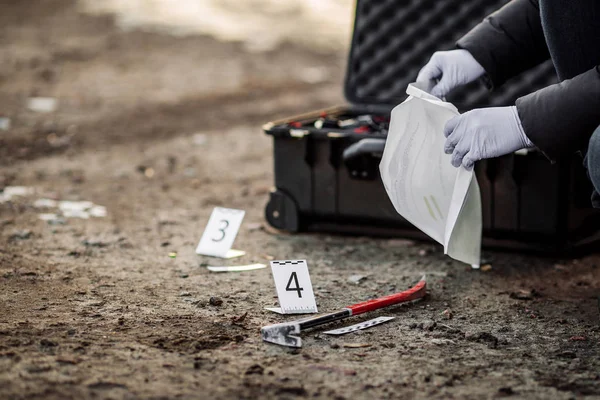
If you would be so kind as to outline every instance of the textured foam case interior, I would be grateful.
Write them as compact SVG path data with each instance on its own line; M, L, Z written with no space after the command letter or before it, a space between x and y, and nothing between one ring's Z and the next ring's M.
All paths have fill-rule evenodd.
M357 0L355 24L345 85L345 93L348 100L355 104L381 104L391 106L398 104L406 98L405 92L407 85L415 80L420 69L435 51L453 49L457 40L494 11L506 4L508 0ZM517 98L554 83L557 79L552 63L548 61L513 79L491 92L482 84L477 82L451 92L447 99L463 111L477 107L513 105Z

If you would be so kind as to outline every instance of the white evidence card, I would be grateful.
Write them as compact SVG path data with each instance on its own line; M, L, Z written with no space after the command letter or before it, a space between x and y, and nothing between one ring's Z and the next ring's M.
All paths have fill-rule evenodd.
M335 335L341 335L353 332L359 330L366 329L395 319L395 317L379 317L374 319L363 322L353 325L346 327L328 331L323 332L324 334Z
M245 214L243 210L230 209L219 207L215 207L212 213L199 243L196 249L196 253L199 254L223 258L229 258L231 247L235 239Z
M281 260L270 262L275 283L280 307L283 314L299 314L314 313L318 312L311 281L306 260Z

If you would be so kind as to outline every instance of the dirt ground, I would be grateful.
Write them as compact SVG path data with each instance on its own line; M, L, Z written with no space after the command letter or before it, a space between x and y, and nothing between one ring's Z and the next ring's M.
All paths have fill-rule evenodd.
M110 17L84 17L71 0L1 1L0 13L0 117L10 117L12 128L0 132L0 186L19 185L35 188L35 193L0 203L0 399L127 398L336 398L600 398L600 331L597 296L600 291L600 255L574 260L560 260L486 251L492 270L474 271L443 256L438 246L401 240L307 234L288 235L265 228L263 209L273 182L271 139L260 132L260 125L272 119L344 102L341 92L345 53L326 55L290 44L268 53L248 53L239 44L218 42L206 36L176 37L156 33L119 31ZM320 311L331 311L355 302L409 288L424 271L429 276L429 297L423 302L357 318L353 322L381 315L396 316L394 321L369 330L338 337L323 335L319 329L306 333L301 351L264 344L258 335L261 326L290 319L263 310L278 303L269 269L236 274L212 274L204 267L209 264L267 263L271 259L307 258ZM214 206L238 208L248 211L234 247L248 251L242 259L221 261L195 255L194 249ZM33 207L38 198L93 201L108 208L106 218L69 219L53 224L40 220L37 214L50 211ZM33 95L58 98L58 110L52 114L29 111L25 101ZM347 280L354 273L368 276L360 285ZM316 69L327 72L316 84L310 76ZM368 347L344 347L351 343L365 343Z

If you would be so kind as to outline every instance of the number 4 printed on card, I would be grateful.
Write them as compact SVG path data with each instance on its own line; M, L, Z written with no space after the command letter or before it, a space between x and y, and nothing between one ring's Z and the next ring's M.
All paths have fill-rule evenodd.
M267 308L272 311L285 314L293 314L316 313L317 307L311 282L307 264L305 260L284 260L280 261L271 261L271 266L280 305L280 308Z
M245 254L246 253L231 249L245 214L245 211L241 210L231 209L216 207L213 211L200 241L196 249L196 253L215 257L228 258ZM235 254L232 252L238 252Z

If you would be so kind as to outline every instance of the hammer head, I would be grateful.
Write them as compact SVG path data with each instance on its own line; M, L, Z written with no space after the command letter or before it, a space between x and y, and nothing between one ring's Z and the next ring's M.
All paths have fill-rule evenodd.
M300 334L300 324L296 322L292 322L288 323L283 323L266 326L261 329L261 334L263 341L273 343L279 345L298 348L302 347L302 343L301 339L298 335Z

